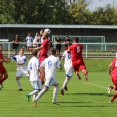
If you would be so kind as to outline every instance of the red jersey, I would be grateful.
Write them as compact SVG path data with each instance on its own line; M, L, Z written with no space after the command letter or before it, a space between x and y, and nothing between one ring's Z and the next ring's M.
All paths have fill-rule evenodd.
M117 75L117 58L115 58L112 62L113 67L112 71L112 75L113 74Z
M49 47L49 40L48 39L44 39L43 44L42 42L43 47L40 51L40 55L47 55Z
M0 54L0 59L3 59L3 55L1 51ZM2 61L1 63L0 61L0 65L3 65Z
M82 55L83 45L82 45L78 43L74 44L70 46L71 56L72 61L76 61L80 59L82 59Z

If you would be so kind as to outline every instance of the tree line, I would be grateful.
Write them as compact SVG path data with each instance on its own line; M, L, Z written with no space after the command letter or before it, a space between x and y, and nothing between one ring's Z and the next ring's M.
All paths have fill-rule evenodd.
M0 0L0 24L75 24L94 25L117 25L117 8L109 4L105 7L99 7L92 11L89 8L88 10L88 6L92 0Z

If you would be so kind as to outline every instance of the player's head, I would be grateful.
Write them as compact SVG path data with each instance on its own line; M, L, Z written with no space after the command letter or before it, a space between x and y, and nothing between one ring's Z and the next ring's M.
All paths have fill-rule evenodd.
M33 56L37 57L38 51L39 50L33 50L32 53Z
M3 49L1 43L0 45L0 53Z
M31 33L28 33L28 36L31 36Z
M50 50L51 55L56 55L56 49L52 47Z
M43 35L43 39L47 39L48 37L48 33L44 32Z
M74 43L78 43L79 42L79 38L78 37L74 37L73 41Z
M24 54L24 48L20 48L19 52L21 56L22 55Z

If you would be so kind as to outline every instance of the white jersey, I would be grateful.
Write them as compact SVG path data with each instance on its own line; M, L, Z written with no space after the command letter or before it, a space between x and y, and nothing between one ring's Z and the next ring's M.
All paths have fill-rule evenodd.
M61 68L61 64L59 58L60 57L56 57L52 55L50 56L43 61L41 65L41 66L45 67L45 76L46 80L48 78L55 78L56 74L57 67L60 68Z
M28 69L30 72L30 81L37 81L39 78L39 70L38 72L40 65L39 61L36 57L32 57L28 63Z
M66 51L68 50L64 51L63 55L61 56L65 59L64 66L69 66L67 65L72 66L71 55L71 54Z
M19 56L21 55L17 55L10 57L17 62L15 63L21 63L19 64L24 63L23 65L17 65L17 70L18 70L22 69L27 70L26 60L26 56L25 55Z
M26 38L27 44L27 46L32 46L33 39L32 36L27 36Z

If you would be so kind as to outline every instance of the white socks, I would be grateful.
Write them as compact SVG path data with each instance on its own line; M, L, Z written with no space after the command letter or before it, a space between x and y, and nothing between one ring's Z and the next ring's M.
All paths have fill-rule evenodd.
M53 101L56 101L57 92L58 92L59 85L55 87L53 91Z
M35 97L35 101L39 100L40 98L47 90L43 89L38 93L38 94L36 98Z
M64 91L65 87L65 85L66 87L69 81L67 78L66 78L63 84L62 88Z
M16 80L17 84L20 90L21 88L22 90L22 87L20 81L21 80Z
M38 90L34 90L28 94L30 95L30 96L38 93L40 91Z

